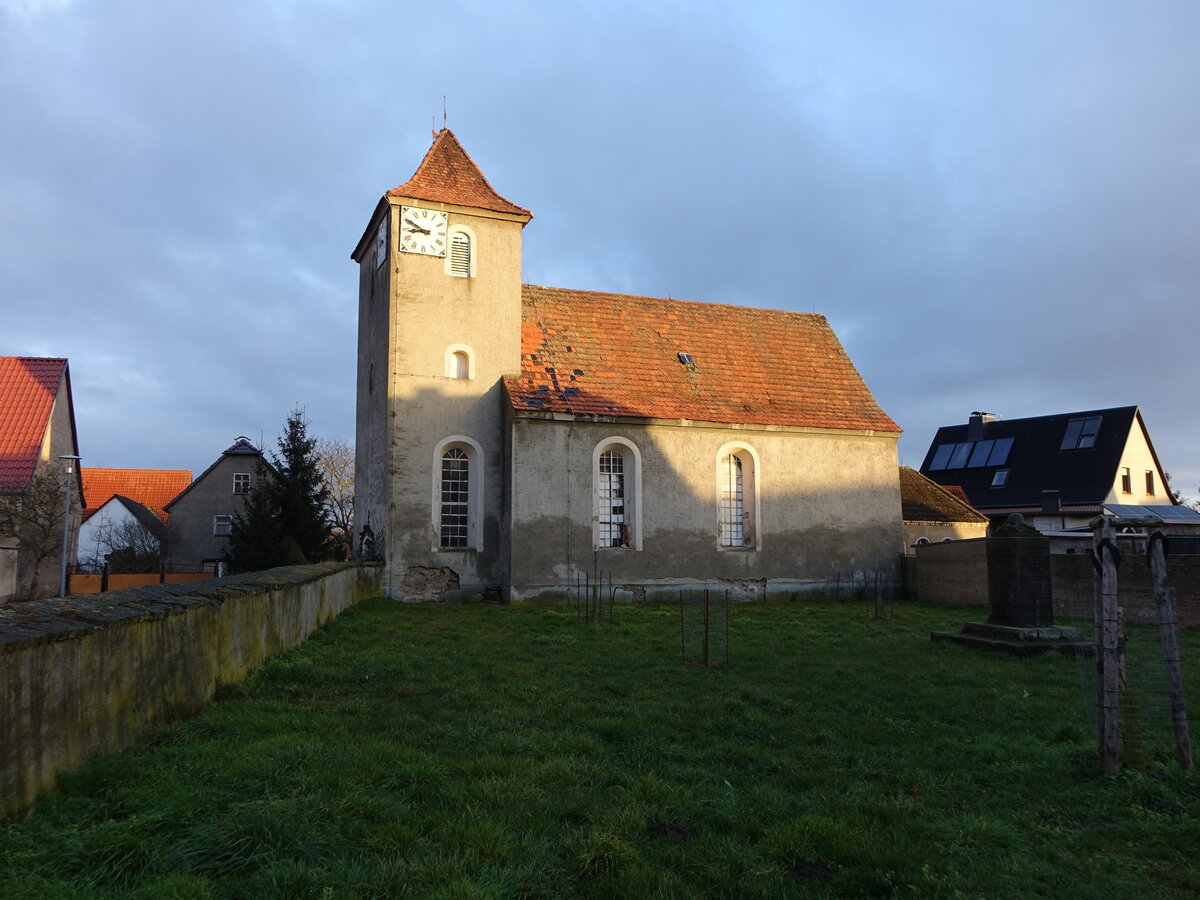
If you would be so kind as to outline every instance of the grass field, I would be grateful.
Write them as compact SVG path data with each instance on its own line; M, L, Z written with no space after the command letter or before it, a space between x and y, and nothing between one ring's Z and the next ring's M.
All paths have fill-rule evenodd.
M713 668L681 666L678 609L617 607L612 624L588 628L568 609L408 606L373 600L344 615L298 649L269 663L193 720L174 724L138 749L102 758L65 779L30 818L0 830L0 897L700 897L861 896L938 897L1194 897L1200 881L1200 781L1161 757L1111 777L1096 769L1076 660L1055 656L1020 661L930 642L929 631L957 627L980 610L903 604L881 620L851 601L737 606L731 615L731 663ZM1200 660L1200 634L1184 634L1184 660ZM1195 672L1187 671L1191 698L1200 696Z

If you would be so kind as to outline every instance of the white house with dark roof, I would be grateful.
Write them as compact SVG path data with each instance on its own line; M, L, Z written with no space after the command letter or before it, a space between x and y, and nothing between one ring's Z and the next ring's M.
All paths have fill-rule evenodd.
M358 551L386 561L385 587L392 596L409 599L492 593L512 601L559 597L585 575L605 577L637 597L671 592L679 584L706 583L760 596L797 590L841 576L896 568L902 539L896 445L900 430L878 405L826 321L821 315L521 285L521 238L533 214L498 195L450 131L441 131L411 180L382 196L352 256L359 265L359 314L356 517Z
M996 522L1015 512L1023 515L1027 523L1045 532L1086 526L1109 505L1174 505L1173 499L1141 413L1135 405L1018 419L1001 419L986 413L972 413L967 423L939 428L921 465L921 473L940 484L962 487L973 506Z

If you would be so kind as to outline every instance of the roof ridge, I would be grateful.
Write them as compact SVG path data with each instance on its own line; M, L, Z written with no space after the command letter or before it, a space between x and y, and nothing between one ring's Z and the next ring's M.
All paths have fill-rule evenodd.
M735 304L717 301L697 300L647 295L639 295L608 291L601 291L528 284L522 284L522 289L528 288L539 291L546 291L577 296L587 296L660 303L678 305L695 308L721 308L744 313L776 315L810 319L827 319L822 313Z

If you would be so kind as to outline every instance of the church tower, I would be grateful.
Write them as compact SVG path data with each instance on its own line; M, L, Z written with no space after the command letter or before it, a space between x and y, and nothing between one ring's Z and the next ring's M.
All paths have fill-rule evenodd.
M522 231L532 214L498 195L449 129L441 130L412 178L383 195L351 258L360 265L357 400L355 545L360 552L385 560L384 589L392 596L420 596L427 582L430 593L500 585L504 580L506 465L504 377L520 372Z

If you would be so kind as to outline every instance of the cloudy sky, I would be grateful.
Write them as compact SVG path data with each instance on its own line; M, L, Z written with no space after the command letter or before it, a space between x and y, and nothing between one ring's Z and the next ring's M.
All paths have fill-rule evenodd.
M728 2L355 2L351 0L0 0L0 354L69 357L84 465L204 469L240 433L272 444L292 406L303 405L317 434L353 439L356 266L348 258L380 195L412 175L447 107L449 125L501 194L536 214L525 232L525 280L530 283L824 312L883 406L905 430L901 461L918 466L935 429L980 408L1012 418L1118 405L1140 405L1163 463L1189 495L1200 483L1200 5L1196 2Z

